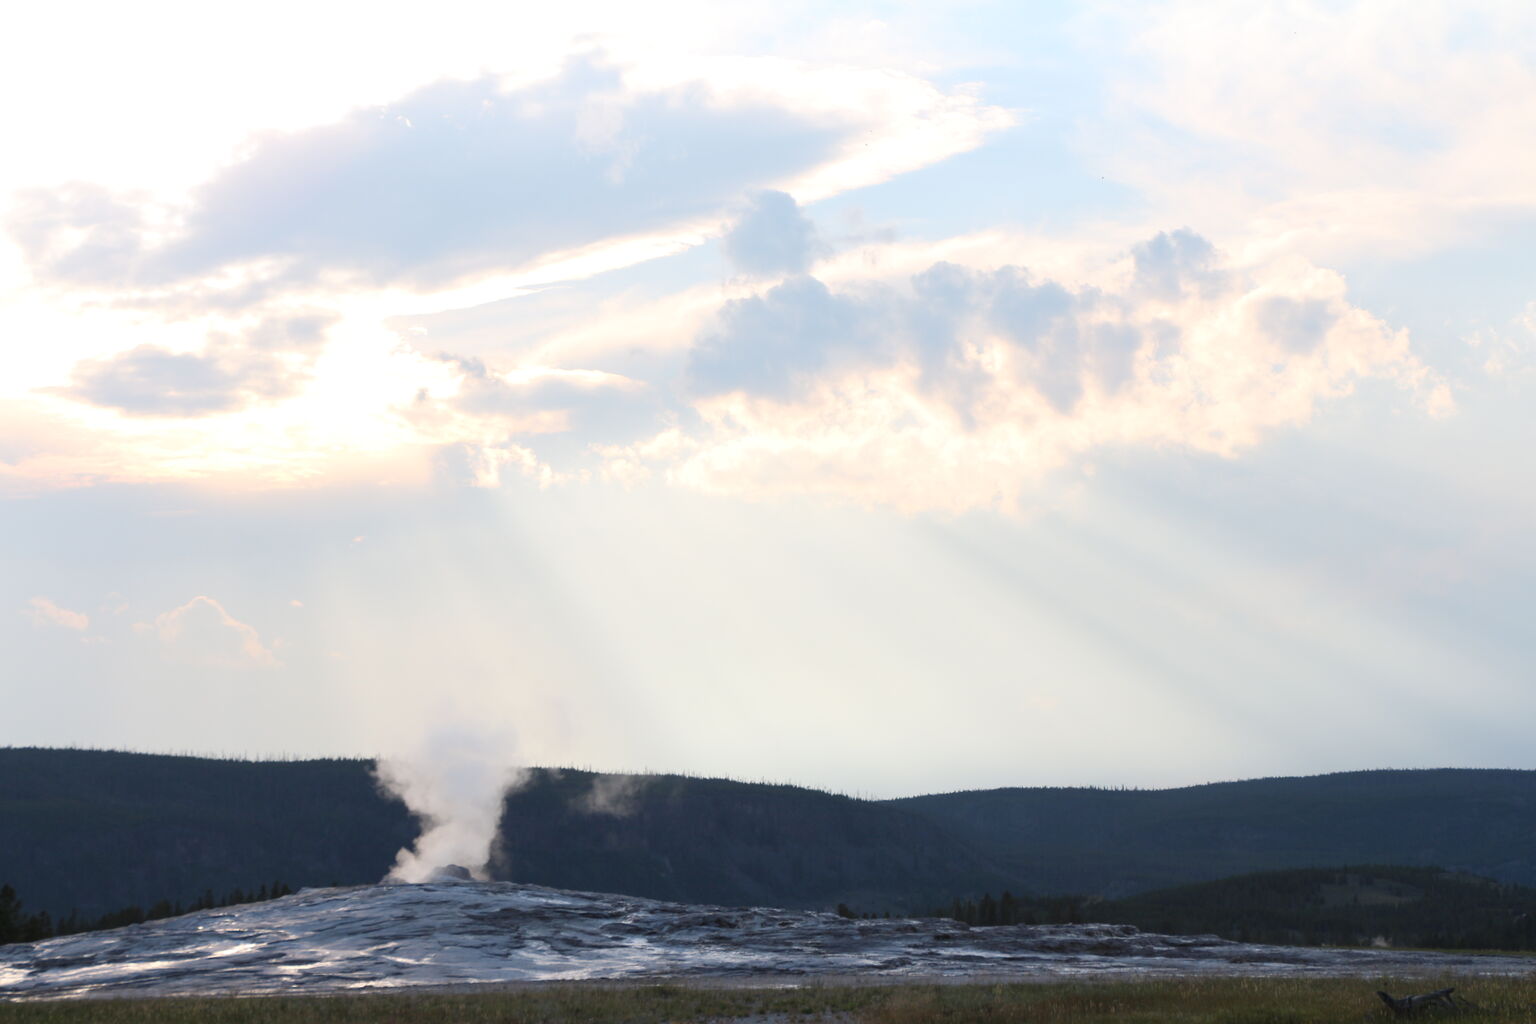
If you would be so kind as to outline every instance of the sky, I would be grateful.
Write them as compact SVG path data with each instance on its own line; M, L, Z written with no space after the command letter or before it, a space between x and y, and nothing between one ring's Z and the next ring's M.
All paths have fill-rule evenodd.
M465 740L521 763L784 781L872 797L1012 785L1166 785L1383 767L1532 767L1536 476L1536 11L1524 3L773 4L485 4L445 3L32 5L0 44L8 155L0 170L0 745L82 746L264 757L375 756Z

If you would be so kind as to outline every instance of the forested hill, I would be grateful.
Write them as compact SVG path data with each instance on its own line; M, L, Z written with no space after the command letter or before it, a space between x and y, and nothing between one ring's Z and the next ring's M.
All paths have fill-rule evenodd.
M1030 877L1035 892L1087 894L1112 897L1257 871L1342 864L1388 864L1441 867L1523 885L1536 885L1536 771L1439 769L1352 772L1310 777L1261 779L1163 790L1129 790L1022 788L964 792L909 798L891 803L928 817L997 857L1006 869Z
M1505 949L1536 949L1536 889L1428 868L1381 866L1332 869L1306 869L1260 873L1153 892L1083 908L1084 915L1096 920L1133 924L1144 930L1181 934L1212 933L1236 940L1286 944L1364 945L1381 944L1402 947Z
M1536 880L1536 772L1381 772L1235 783L1166 791L1002 790L868 802L802 788L669 776L617 777L570 771L538 771L506 803L498 878L687 901L831 908L840 902L873 911L923 911L969 894L1116 896L1259 870L1352 863L1433 865L1528 885ZM181 901L281 879L292 887L377 881L417 830L402 805L379 794L365 760L254 762L97 751L0 748L0 884L11 883L27 908L92 917L134 904Z
M372 763L364 760L246 761L101 751L0 748L0 882L13 885L28 910L47 910L57 919L72 909L89 918L133 904L148 906L162 899L189 904L210 888L218 894L278 878L297 886L376 882L417 829L401 804L381 798L370 773Z
M218 893L278 878L294 887L377 882L418 831L402 805L379 794L367 760L256 762L82 750L0 749L0 883L13 884L26 909L60 916L73 909L88 918L132 904L146 906L162 899L190 903L209 888ZM894 910L918 910L962 892L1018 888L1025 884L927 819L903 809L802 788L670 776L620 777L538 769L506 802L497 878L685 901L823 908L844 901Z

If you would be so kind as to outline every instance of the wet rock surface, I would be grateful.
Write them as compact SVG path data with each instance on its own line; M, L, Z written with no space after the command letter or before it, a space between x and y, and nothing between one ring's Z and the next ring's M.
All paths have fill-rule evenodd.
M1163 936L1120 925L970 927L948 920L848 920L829 913L692 906L623 896L568 892L517 883L442 882L312 890L264 903L211 910L147 924L0 948L0 998L227 993L325 992L408 987L565 980L754 979L779 983L848 976L885 980L972 977L992 980L1100 975L1231 974L1401 975L1445 972L1522 975L1536 969L1536 958L1442 954L1372 949L1315 949L1245 944L1208 936Z

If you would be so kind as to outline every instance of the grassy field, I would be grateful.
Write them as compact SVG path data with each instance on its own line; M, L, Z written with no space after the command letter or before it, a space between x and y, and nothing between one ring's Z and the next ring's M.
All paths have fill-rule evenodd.
M1475 1007L1454 1017L1457 1021L1526 1024L1536 1021L1536 978L1446 978L1405 981L1399 979L1195 978L1100 982L886 986L830 985L788 989L716 988L668 985L630 987L560 984L511 991L290 997L134 999L0 1004L0 1021L57 1024L310 1024L483 1024L523 1022L558 1024L661 1024L665 1022L729 1022L783 1024L824 1020L863 1024L1042 1022L1049 1024L1125 1024L1129 1022L1169 1022L1173 1024L1319 1024L1394 1020L1374 992L1381 987L1401 996L1451 985Z

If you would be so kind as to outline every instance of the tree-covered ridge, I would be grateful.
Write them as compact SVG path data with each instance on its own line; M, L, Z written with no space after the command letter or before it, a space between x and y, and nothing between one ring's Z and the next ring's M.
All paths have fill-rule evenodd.
M1432 868L1377 865L1262 872L1142 894L1121 900L1019 897L1005 891L1001 897L959 898L932 912L974 925L1053 924L1093 922L1127 924L1162 934L1213 934L1239 941L1294 945L1385 945L1399 947L1523 950L1536 949L1536 889Z
M1344 863L1428 864L1524 885L1536 880L1536 772L1446 771L1379 772L1233 783L1173 790L1009 789L873 802L799 787L679 776L615 776L568 770L534 770L525 786L507 797L495 878L691 902L826 909L841 903L875 912L917 913L1007 890L1020 901L1080 893L1086 898L1112 898L1251 872ZM35 911L94 919L123 907L194 901L207 890L224 893L258 879L282 878L295 887L379 881L418 830L402 804L379 793L367 759L264 762L97 751L0 748L0 880L12 883Z
M402 805L377 791L370 760L254 762L96 751L0 749L0 829L16 841L0 845L0 879L11 879L33 907L94 917L120 907L168 898L188 903L207 888L225 892L255 877L284 878L296 886L376 883L418 831ZM619 892L681 901L821 907L849 899L916 911L953 892L1019 884L942 827L918 815L876 803L795 787L671 776L616 777L571 770L537 770L507 799L494 877L566 888Z
M942 822L1030 882L1025 892L1076 893L1114 898L1167 887L1254 872L1335 864L1389 864L1436 866L1525 885L1536 883L1536 771L1436 769L1351 772L1311 777L1263 779L1160 790L1017 788L962 792L907 798L892 803Z
M161 899L190 906L206 892L225 893L251 885L253 879L283 879L293 886L372 883L382 877L397 850L417 832L403 806L379 795L366 760L254 761L87 750L7 748L0 750L0 874L23 894L33 911L48 910L56 919L72 912L91 920L124 907L152 905Z
M115 928L178 916L202 910L270 900L289 894L293 891L286 883L280 881L248 890L234 889L218 897L209 889L187 906L163 898L149 906L129 905L91 920L74 911L57 920L46 910L29 912L11 884L0 885L0 944L37 941L53 937Z
M525 788L508 798L502 830L502 858L492 866L496 877L568 888L618 892L687 902L821 908L843 901L874 904L902 912L918 912L957 888L976 889L1020 884L990 859L927 818L887 805L799 787L669 775L615 778L581 771L536 771ZM619 793L616 799L593 803L593 792Z
M1085 908L1095 916L1102 907L1117 922L1168 933L1212 933L1243 941L1332 945L1385 944L1402 947L1514 949L1536 949L1536 889L1433 868L1377 865L1373 866L1260 873L1149 893Z

